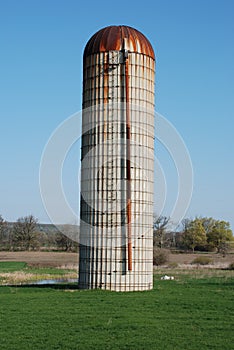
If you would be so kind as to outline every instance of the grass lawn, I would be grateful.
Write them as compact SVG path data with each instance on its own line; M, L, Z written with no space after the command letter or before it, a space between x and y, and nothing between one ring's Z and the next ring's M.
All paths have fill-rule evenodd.
M12 261L8 262L1 262L0 260L0 271L1 273L8 272L13 272L22 270L26 268L27 266L28 265L24 262L16 262Z
M88 291L78 290L75 284L43 286L0 286L0 350L24 350L31 349L50 350L117 349L121 349L194 350L216 350L232 350L234 342L234 322L233 293L234 281L230 272L219 274L202 275L194 274L192 270L186 274L177 273L174 281L160 281L161 271L157 271L155 275L154 291L119 293L98 290Z

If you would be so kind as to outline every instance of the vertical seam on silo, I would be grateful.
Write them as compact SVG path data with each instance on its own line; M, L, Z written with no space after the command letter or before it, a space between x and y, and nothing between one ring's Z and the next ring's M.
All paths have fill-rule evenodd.
M99 211L98 213L99 217L99 221L98 232L100 245L99 248L99 257L100 261L99 262L100 270L99 283L98 281L99 288L102 288L102 275L103 271L102 269L103 249L103 230L101 212L102 214L102 208L99 207L100 201L100 195L101 191L99 191L98 195L99 199L98 206ZM96 131L98 136L98 134L100 129L101 119L100 107L103 106L103 102L101 98L101 84L102 80L101 73L103 69L101 62L103 62L103 54L99 52L98 57L98 83L99 91L100 103L98 107L98 122L96 126ZM99 140L97 146L98 150L98 154L97 156L99 160L101 158ZM100 187L101 177L101 172L99 168L98 170L100 175L98 180L99 182L99 187L102 191L101 185Z
M129 81L128 58L126 58L125 63L125 79L126 101L126 117L127 149L127 215L128 243L128 271L132 271L132 247L131 226L131 165L130 161L131 151L130 145L131 139L131 125L130 116L129 95Z

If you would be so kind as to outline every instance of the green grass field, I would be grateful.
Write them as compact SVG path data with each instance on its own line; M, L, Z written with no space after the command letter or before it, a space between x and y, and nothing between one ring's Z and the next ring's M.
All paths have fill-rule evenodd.
M0 350L19 350L36 349L44 350L122 349L136 349L205 350L223 349L232 350L234 342L234 322L233 293L234 281L230 272L202 274L187 273L181 274L177 272L175 281L160 281L161 272L159 270L155 276L154 290L145 292L118 293L98 290L94 291L84 291L78 290L75 284L43 286L0 286ZM15 270L13 265L8 265L9 269ZM20 267L25 270L25 264Z
M26 268L27 266L27 264L23 262L0 262L0 272L13 272L22 270Z

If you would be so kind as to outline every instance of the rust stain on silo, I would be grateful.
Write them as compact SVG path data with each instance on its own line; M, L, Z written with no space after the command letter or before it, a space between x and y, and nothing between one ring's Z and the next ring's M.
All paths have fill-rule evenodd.
M140 53L155 59L154 51L150 43L146 37L142 33L135 29L130 27L124 26L110 26L100 30L91 37L87 44L85 48L84 57L86 57L95 53L104 52L115 50L122 50L122 43L124 38L126 38L126 49L130 52Z

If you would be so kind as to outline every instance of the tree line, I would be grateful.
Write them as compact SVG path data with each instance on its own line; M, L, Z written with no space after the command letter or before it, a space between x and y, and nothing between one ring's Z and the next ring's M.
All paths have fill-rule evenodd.
M180 230L174 232L169 229L170 225L170 218L163 216L154 216L154 246L161 248L176 248L182 250L190 251L194 252L195 250L200 251L215 251L224 255L225 255L230 248L232 243L234 240L233 234L229 222L212 218L202 217L197 217L193 219L183 219Z
M224 255L226 254L234 240L231 228L229 222L205 217L197 217L193 219L184 219L180 229L175 232L170 229L171 225L169 217L154 215L153 236L154 248L178 249L184 251L215 251ZM49 224L39 224L37 219L32 214L24 217L20 217L15 223L6 222L0 214L0 250L9 250L13 251L18 250L51 250L74 251L78 251L78 239L73 240L70 233L74 231L74 227L78 231L78 227L73 225L63 225L63 234L56 226Z
M46 250L50 250L67 251L74 252L78 251L78 243L70 238L65 234L61 233L59 229L55 226L51 224L39 224L37 219L33 215L29 215L24 217L20 217L17 221L13 223L5 221L0 214L0 250L5 251L15 251ZM63 225L63 229L66 228L68 232L71 225Z

